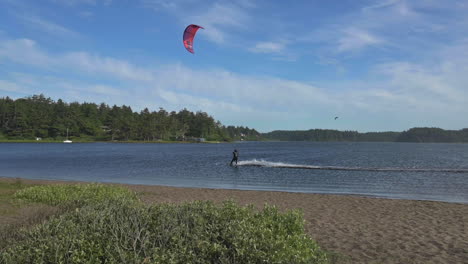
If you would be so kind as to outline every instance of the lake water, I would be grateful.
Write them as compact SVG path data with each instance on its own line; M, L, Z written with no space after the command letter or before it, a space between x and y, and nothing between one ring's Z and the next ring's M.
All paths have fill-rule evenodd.
M314 193L347 194L392 198L427 200L468 203L468 144L375 143L255 142L241 142L237 143L207 144L136 144L114 143L75 143L71 144L49 143L34 144L22 143L0 143L0 177L18 177L34 179L47 179L158 185L256 190L267 190ZM240 151L239 167L228 166L234 147Z

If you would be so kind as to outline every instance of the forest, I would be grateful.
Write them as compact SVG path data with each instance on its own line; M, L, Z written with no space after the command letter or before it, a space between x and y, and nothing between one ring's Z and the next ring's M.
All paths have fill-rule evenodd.
M457 143L468 142L468 128L457 130L448 130L426 127L414 128L401 132L370 132L362 133L355 131L344 131L325 129L316 129L291 131L279 130L266 133L260 133L254 129L241 126L225 126L203 111L193 112L186 109L169 112L162 108L153 111L146 108L139 112L133 111L130 106L110 106L105 103L77 102L67 103L60 99L55 101L41 94L14 100L8 97L0 98L0 140L31 140L38 139L61 140L66 138L67 128L71 139L81 141L144 141L148 142L167 141L230 141L237 140L298 141L321 141L372 142L438 142Z
M104 103L76 102L67 103L60 99L55 101L41 94L15 100L8 97L0 98L0 140L48 139L53 140L63 140L68 130L70 139L81 141L197 141L204 140L211 141L258 140L260 135L256 130L241 126L225 126L203 111L193 112L186 109L169 112L160 107L156 112L146 108L139 112L134 112L130 106L110 106Z
M457 130L446 130L439 128L420 127L422 128L412 128L406 131L400 132L374 132L360 133L356 131L344 131L321 129L314 129L302 131L284 131L278 130L262 134L262 138L267 140L290 141L337 141L360 142L411 142L464 143L468 143L468 128Z

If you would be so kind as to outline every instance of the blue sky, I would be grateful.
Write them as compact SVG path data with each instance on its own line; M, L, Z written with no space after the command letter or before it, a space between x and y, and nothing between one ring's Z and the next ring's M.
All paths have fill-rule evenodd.
M194 111L203 110L226 125L243 125L265 132L278 129L289 130L320 128L366 131L399 131L424 126L458 129L468 127L468 11L468 0L332 0L328 1L308 0L277 1L267 0L210 1L180 0L0 0L0 95L16 98L42 93L56 100L130 105L135 112L147 107L156 111L160 106L169 111L185 108ZM197 24L206 28L199 31L194 42L195 54L187 53L182 44L182 32L188 24Z

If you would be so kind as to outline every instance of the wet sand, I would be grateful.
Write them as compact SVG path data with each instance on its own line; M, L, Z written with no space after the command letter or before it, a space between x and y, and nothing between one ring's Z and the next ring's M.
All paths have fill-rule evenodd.
M344 256L339 263L468 263L468 204L461 204L441 202L405 200L399 200L341 195L311 194L262 191L247 191L218 189L180 188L160 186L136 185L124 185L139 193L142 200L148 203L161 202L177 203L198 200L209 200L217 202L232 199L241 204L252 204L260 208L266 203L275 205L284 210L297 208L303 211L306 222L307 233L324 248ZM23 183L38 184L44 184L67 183L60 181L31 180L22 179ZM16 179L0 178L0 181L13 181Z

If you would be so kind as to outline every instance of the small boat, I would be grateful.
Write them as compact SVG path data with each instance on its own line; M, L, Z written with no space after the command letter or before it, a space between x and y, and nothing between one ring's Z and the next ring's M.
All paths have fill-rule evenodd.
M63 141L63 143L72 143L72 141L68 139L68 127L67 130L67 136L66 140Z

